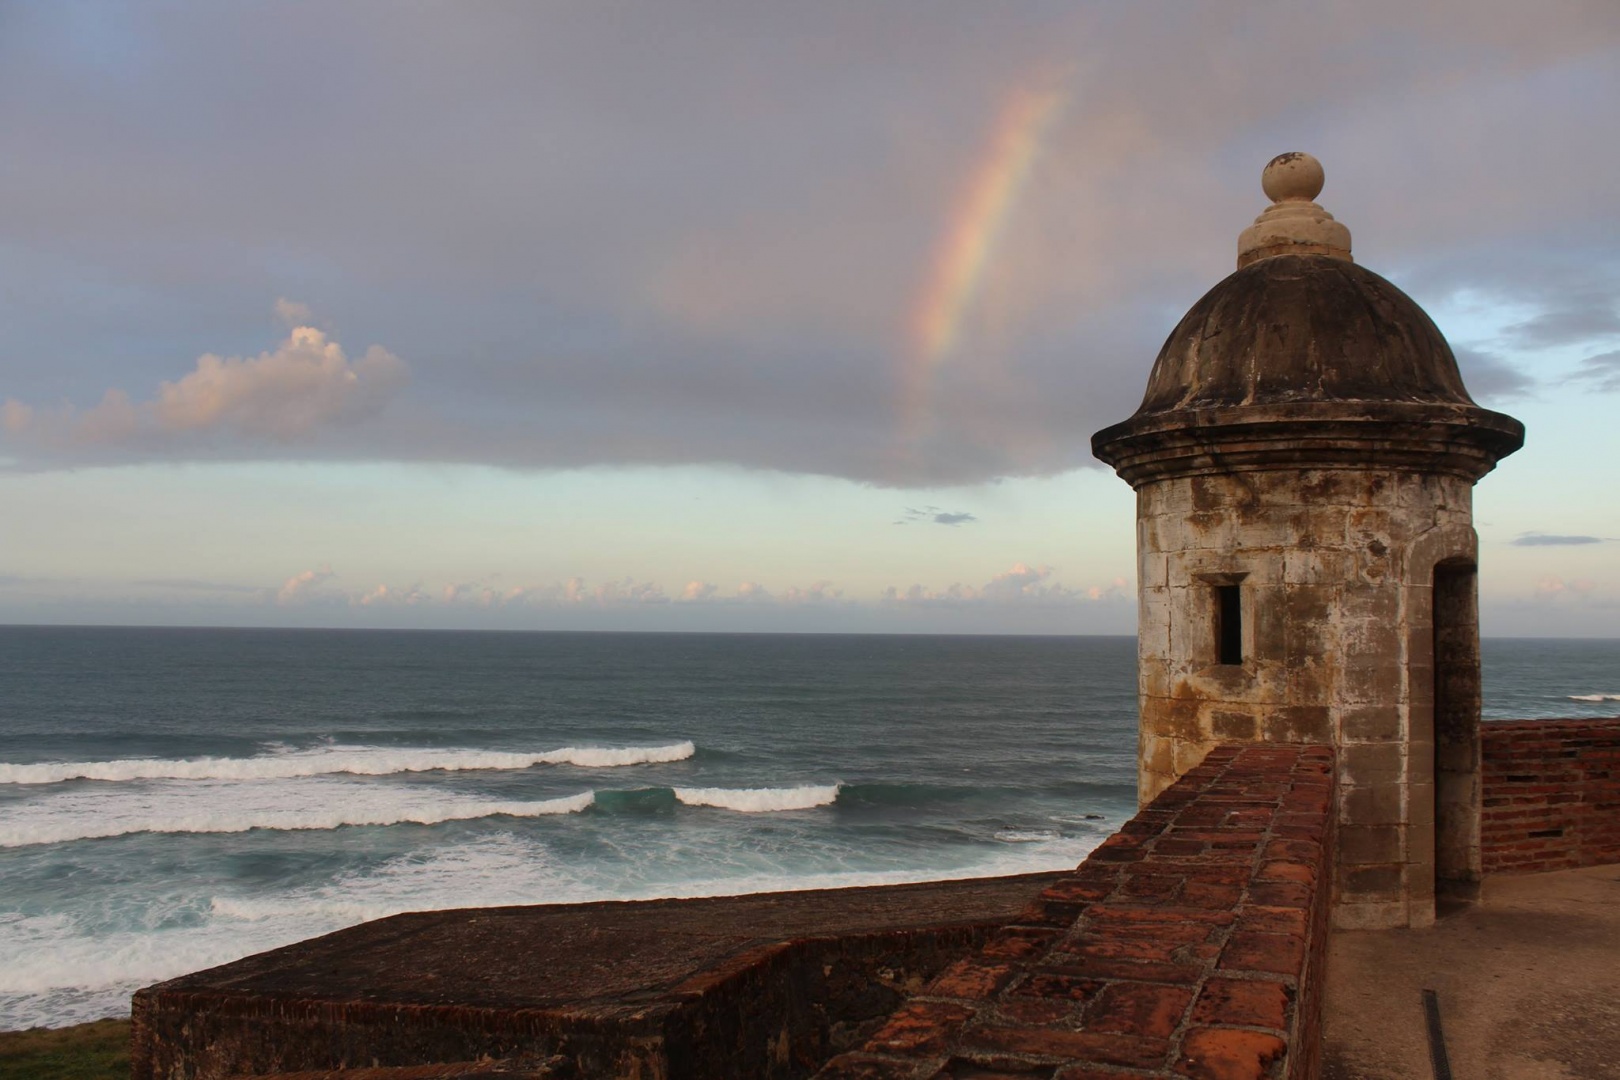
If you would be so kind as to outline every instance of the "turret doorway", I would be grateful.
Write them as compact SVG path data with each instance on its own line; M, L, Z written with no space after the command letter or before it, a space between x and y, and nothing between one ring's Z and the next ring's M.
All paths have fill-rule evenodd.
M1477 594L1477 566L1469 559L1449 559L1436 564L1433 577L1434 861L1436 905L1440 910L1477 899L1481 872L1480 842L1481 682Z

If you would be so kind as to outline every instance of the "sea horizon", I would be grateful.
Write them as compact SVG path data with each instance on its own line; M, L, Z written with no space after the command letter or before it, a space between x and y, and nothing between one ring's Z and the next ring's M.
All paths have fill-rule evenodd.
M212 623L49 623L0 621L0 629L204 630L379 633L528 634L652 635L767 636L781 637L812 636L959 638L1066 639L1075 638L1136 639L1136 633L1063 633L990 630L957 631L776 629L755 630L594 628L590 627L551 628L390 626L287 626L272 624ZM1620 642L1620 635L1534 635L1481 633L1481 641L1527 641Z

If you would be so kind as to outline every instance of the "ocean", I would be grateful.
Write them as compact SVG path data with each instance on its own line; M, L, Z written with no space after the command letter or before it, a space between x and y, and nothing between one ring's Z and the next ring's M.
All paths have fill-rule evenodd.
M1004 874L1072 866L1135 811L1134 638L515 633L0 627L0 1030L125 1015L136 987L394 912L444 907L707 895ZM1484 648L1486 717L1597 716L1620 711L1620 641L1486 640Z

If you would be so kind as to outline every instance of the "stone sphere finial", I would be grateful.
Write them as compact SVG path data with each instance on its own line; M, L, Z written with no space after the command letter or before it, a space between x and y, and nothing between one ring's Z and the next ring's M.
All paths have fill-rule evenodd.
M1288 152L1273 158L1264 169L1261 182L1263 191L1273 202L1294 201L1313 201L1323 188L1325 176L1320 162L1311 154L1300 152Z
M1320 255L1351 260L1350 231L1314 201L1324 185L1324 172L1319 160L1304 152L1290 152L1276 156L1266 166L1262 175L1262 189L1273 202L1239 238L1238 265L1240 269L1260 259L1283 255Z

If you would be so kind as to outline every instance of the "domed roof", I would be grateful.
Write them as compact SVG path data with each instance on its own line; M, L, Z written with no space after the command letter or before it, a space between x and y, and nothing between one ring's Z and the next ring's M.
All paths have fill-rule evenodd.
M1290 153L1271 160L1261 181L1271 204L1238 238L1238 268L1197 302L1170 334L1155 362L1141 407L1131 418L1093 434L1093 453L1135 486L1163 478L1254 469L1386 466L1458 475L1476 480L1523 444L1523 426L1514 418L1476 406L1464 386L1454 355L1436 326L1416 303L1387 280L1352 262L1350 231L1314 201L1323 184L1322 166L1308 154Z
M1453 354L1440 331L1416 303L1384 278L1341 257L1318 254L1289 254L1257 259L1230 275L1199 300L1170 334L1155 362L1138 416L1175 410L1308 402L1397 402L1472 405Z

